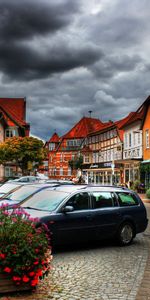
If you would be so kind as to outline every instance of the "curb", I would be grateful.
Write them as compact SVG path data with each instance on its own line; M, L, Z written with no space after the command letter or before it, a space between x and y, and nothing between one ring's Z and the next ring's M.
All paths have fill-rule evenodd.
M145 203L149 203L150 205L150 198L149 200L147 199L140 199Z

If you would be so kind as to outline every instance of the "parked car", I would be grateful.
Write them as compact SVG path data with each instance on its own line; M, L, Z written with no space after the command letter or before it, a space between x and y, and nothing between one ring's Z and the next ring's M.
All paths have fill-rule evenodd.
M46 179L46 183L56 183L62 185L74 185L76 184L72 181L68 180L61 180L57 179L59 180L52 179L48 179L47 181Z
M13 182L7 182L1 185L0 188L0 198L12 191L13 191L19 188L24 185L26 184L23 182L15 182L11 181Z
M0 199L0 205L1 207L4 203L5 204L9 205L9 207L15 204L18 205L23 201L24 201L36 193L37 193L42 190L48 187L50 188L50 187L52 188L56 186L56 184L39 184L35 183L37 184L30 184L22 185L18 185L18 188L15 189L5 195L1 198Z
M39 217L39 224L44 223L48 226L52 239L53 245L75 242L79 242L115 238L118 240L121 245L129 245L137 234L144 231L146 229L148 221L145 206L137 194L130 190L119 187L109 187L103 186L103 187L83 185L67 186L62 185L52 189L47 188L35 194L22 204L20 205L33 217Z
M38 182L42 179L40 177L34 176L23 176L21 177L16 179L10 180L8 181L11 182L27 182L25 183L33 182L31 183L35 182Z

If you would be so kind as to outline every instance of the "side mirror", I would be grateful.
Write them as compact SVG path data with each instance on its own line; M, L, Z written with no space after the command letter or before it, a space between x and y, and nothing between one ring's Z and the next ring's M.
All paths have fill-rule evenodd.
M66 206L62 208L62 212L64 213L71 212L74 210L73 206Z

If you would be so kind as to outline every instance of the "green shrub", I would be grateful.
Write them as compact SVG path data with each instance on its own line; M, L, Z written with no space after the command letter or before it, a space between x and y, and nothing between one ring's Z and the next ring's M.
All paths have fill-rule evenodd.
M146 195L149 200L150 198L150 188L146 191Z
M139 180L135 180L133 183L132 188L134 191L137 191L140 184L140 181Z

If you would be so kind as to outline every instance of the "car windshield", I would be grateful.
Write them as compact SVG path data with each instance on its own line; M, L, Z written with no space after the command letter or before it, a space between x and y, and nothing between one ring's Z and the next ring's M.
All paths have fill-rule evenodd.
M25 186L21 186L20 188L13 192L7 195L7 200L17 201L19 202L25 199L29 196L31 195L39 189L39 187L31 186L27 185Z
M47 190L43 190L33 195L31 198L24 202L24 203L20 206L25 207L37 209L52 211L56 209L59 204L68 196L68 194L67 192L53 191Z
M3 194L8 193L12 190L18 187L20 185L17 184L7 183L1 186L0 187L0 194L3 193Z

